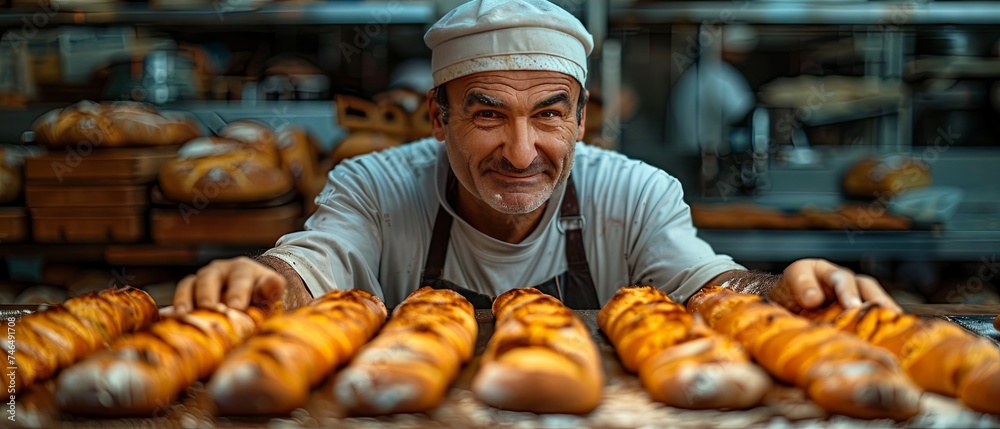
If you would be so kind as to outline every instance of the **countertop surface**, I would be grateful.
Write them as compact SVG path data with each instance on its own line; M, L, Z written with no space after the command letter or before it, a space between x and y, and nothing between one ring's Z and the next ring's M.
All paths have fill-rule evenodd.
M602 356L607 380L601 405L587 416L543 415L498 410L479 403L470 390L471 380L478 367L479 359L493 330L492 314L481 309L476 315L479 325L477 355L464 368L441 405L425 413L403 414L374 418L350 418L331 396L332 376L316 389L308 405L286 416L257 417L215 416L204 392L203 383L197 383L184 393L174 405L155 416L121 419L84 419L58 413L51 399L55 383L51 381L28 388L16 401L16 422L4 421L8 426L59 428L79 427L126 428L153 427L224 427L228 428L319 427L328 428L355 427L574 427L626 428L637 427L896 427L1000 427L1000 417L984 415L970 411L953 399L929 393L923 396L924 413L909 421L901 423L884 420L858 420L836 415L829 415L806 400L800 388L777 386L768 396L763 405L747 410L723 411L695 411L673 408L651 401L637 378L623 370L613 349L596 325L596 311L578 311L578 315L591 329ZM907 308L914 311L934 310L949 313L975 313L984 320L989 312L996 312L1000 306L928 306Z

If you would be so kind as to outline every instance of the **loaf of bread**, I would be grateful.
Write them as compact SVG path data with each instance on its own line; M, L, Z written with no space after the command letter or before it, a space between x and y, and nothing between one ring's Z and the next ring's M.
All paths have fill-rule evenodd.
M911 157L895 156L880 159L872 157L864 158L853 165L845 174L843 180L843 189L845 194L852 197L869 199L890 197L907 190L926 187L931 184L931 173L929 167L924 163Z
M179 150L176 158L165 162L159 173L159 186L166 197L176 202L197 203L201 200L209 203L214 202L230 203L263 201L280 196L291 191L293 187L291 176L282 170L276 147L270 149L265 145L255 145L223 137L205 137L190 141Z
M285 414L306 405L312 388L324 380L335 368L348 361L384 324L387 314L384 304L375 296L361 290L354 289L345 291L333 291L292 312L268 319L258 333L228 356L211 378L207 389L219 414Z
M68 107L53 110L44 114L33 123L36 143L53 147L77 146L85 141L94 147L116 147L178 145L197 137L200 131L196 121L185 114L162 112L148 104L133 102L96 103L88 101L82 101Z
M261 160L276 165L280 165L281 159L278 147L278 137L276 132L270 127L260 122L253 120L237 120L229 123L219 132L219 136L227 139L234 140L241 143L240 149L252 150L258 152L262 155Z
M747 408L757 405L772 386L771 378L765 371L752 362L744 350L729 338L713 331L681 305L672 301L667 294L650 286L622 287L601 310L597 317L598 325L614 346L625 370L633 373L637 372L645 388L654 399L671 406L693 409L722 408L726 409Z
M534 288L508 290L497 297L493 305L495 324L494 332L481 358L480 366L472 382L472 390L481 402L500 409L541 413L560 413L581 414L590 412L600 403L605 378L598 350L586 325L567 307L557 299Z
M741 294L716 286L703 289L689 300L689 309L701 315L712 328L735 339L753 356L755 360L779 380L802 388L813 402L829 411L859 418L889 418L899 420L909 419L920 411L919 403L921 391L909 381L900 369L897 361L889 352L830 326L818 325L777 305L764 302L760 296Z
M0 336L0 349L10 353L14 361L14 365L6 365L14 368L15 394L37 382L47 379L86 356L102 349L123 334L143 329L158 318L158 310L152 299L144 292L135 288L127 287L120 289L111 289L90 293L68 300L60 305L54 305L23 317L12 325L8 324L8 335Z
M375 338L360 350L348 365L336 377L333 393L338 402L354 415L373 415L424 411L434 408L440 403L463 364L472 357L478 332L473 306L457 292L423 287L412 293L392 311L392 316Z
M78 415L99 416L150 416L170 406L181 392L194 382L210 375L222 361L227 353L255 332L266 316L266 311L252 306L243 312L228 308L223 311L198 309L180 316L166 317L155 323L148 330L125 336L114 342L110 350L94 354L64 371L59 377L55 397L57 405L62 411Z
M276 143L280 153L282 169L292 178L297 192L308 198L314 183L317 177L322 177L325 184L325 172L320 170L318 159L318 146L312 137L302 126L289 125L279 129L276 139Z
M957 398L968 407L981 412L1000 413L1000 348L989 341L973 334L954 324L942 320L923 318L910 314L900 314L871 303L845 311L838 302L825 308L803 311L802 315L812 320L832 324L842 331L851 333L870 343L887 349L897 357L903 369L917 385L925 390Z

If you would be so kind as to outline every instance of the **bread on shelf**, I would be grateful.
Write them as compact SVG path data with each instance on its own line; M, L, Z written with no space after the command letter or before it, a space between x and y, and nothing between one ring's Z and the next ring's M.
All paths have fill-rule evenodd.
M292 177L281 168L281 162L273 143L248 142L222 137L203 137L191 141L180 148L175 159L167 161L160 170L159 185L165 196L173 201L191 203L201 198L209 202L253 202L271 199L290 192L293 188ZM238 136L247 139L246 135Z
M81 101L68 107L49 111L37 119L32 126L37 143L45 146L58 147L76 146L85 144L91 147L123 147L179 145L200 135L200 128L195 120L184 114L172 112L162 112L148 104L135 102L113 102L97 103L89 101Z

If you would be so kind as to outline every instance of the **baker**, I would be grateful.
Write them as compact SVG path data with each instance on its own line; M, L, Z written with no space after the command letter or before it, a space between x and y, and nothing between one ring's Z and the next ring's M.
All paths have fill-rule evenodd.
M899 309L876 280L818 258L793 261L780 276L750 271L698 238L678 180L660 169L622 155L579 143L585 124L587 61L594 41L578 19L557 6L542 0L475 0L453 9L427 31L424 40L431 49L434 87L427 95L434 137L342 162L330 173L328 183L316 201L319 207L302 231L283 235L274 248L255 258L216 260L179 282L173 303L176 311L223 305L243 309L253 300L281 300L291 309L333 289L359 288L376 294L391 308L420 286L452 289L464 294L476 307L489 308L492 298L511 288L533 286L577 309L599 309L622 285L652 285L669 293L672 299L682 303L706 285L724 284L740 292L763 294L788 307L814 307L835 298L849 308L871 300Z

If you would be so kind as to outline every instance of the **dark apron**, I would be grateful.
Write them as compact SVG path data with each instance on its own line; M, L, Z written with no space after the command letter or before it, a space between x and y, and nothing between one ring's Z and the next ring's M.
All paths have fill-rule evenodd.
M541 284L532 287L561 300L564 304L573 309L599 309L600 305L595 286L591 276L583 242L584 219L579 215L579 206L574 183L570 175L566 182L565 193L560 211L559 230L564 233L568 271L561 274ZM491 309L495 297L467 289L442 278L443 269L450 238L450 232L453 219L449 212L439 206L420 286L429 286L436 289L446 289L456 291L466 298L478 309ZM451 201L457 182L449 173L448 196Z

